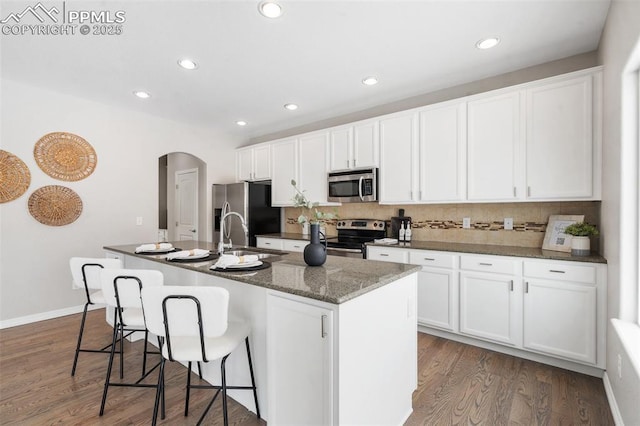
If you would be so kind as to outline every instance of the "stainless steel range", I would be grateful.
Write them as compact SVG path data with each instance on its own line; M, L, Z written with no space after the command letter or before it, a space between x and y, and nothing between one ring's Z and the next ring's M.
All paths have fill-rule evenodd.
M329 237L327 240L327 254L332 255L352 257L366 258L366 248L365 243L371 242L375 239L385 238L386 234L386 226L384 220L368 219L339 219L336 226L338 237Z

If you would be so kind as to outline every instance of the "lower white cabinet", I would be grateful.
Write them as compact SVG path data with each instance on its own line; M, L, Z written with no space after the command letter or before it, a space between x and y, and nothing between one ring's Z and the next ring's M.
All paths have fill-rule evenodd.
M333 397L332 393L333 363L333 333L332 328L333 314L331 310L273 295L267 297L267 324L268 344L267 353L269 377L268 385L269 405L269 423L279 425L333 425Z
M518 296L514 291L514 276L472 272L460 272L460 329L461 333L510 345L517 345L520 334L518 330L521 322L518 317L520 313L517 301Z
M264 248L276 250L283 250L283 241L285 240L274 238L260 237L256 237L256 248Z
M367 259L422 265L422 269L418 274L417 319L418 325L449 333L496 344L496 349L506 346L516 350L539 354L604 369L606 353L606 264L447 252L413 249L407 247L367 246Z
M593 266L561 265L546 263L525 263L524 302L524 347L535 351L588 363L596 363L598 359L598 312L604 309L603 305L598 306L598 291L604 290L596 284L596 270ZM544 278L526 276L526 274L541 276Z
M284 239L286 240L282 240L283 249L284 251L297 252L303 252L305 247L311 242L307 240L296 240Z

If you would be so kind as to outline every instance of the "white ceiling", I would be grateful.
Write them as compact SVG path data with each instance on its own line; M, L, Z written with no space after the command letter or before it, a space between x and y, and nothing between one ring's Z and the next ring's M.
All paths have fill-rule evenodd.
M257 12L258 1L65 1L66 10L124 10L123 35L1 36L2 76L28 83L172 119L209 126L243 140L337 116L596 49L601 35L610 0L396 1L327 1L281 0L285 13L278 19L266 19ZM0 19L37 3L2 1ZM477 40L494 34L502 40L496 48L484 51L474 48ZM200 66L193 72L177 67L177 59L186 56L194 59ZM362 77L375 74L381 82L372 88L361 84ZM147 90L153 97L142 101L131 94L135 90ZM288 101L301 105L294 113L282 107ZM47 8L64 2L42 0ZM234 122L245 119L250 125L239 127Z

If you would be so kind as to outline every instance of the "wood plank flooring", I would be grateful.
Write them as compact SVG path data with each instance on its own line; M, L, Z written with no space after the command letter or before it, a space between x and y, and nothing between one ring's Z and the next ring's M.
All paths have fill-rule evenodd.
M413 396L414 411L406 425L449 425L454 424L481 425L614 425L600 379L420 333L418 337L418 387ZM82 425L150 425L154 393L154 389L110 388L104 417L98 416L108 355L81 353L75 378L69 375L81 315L73 315L0 331L0 425L40 425L49 424ZM194 425L213 394L211 390L192 390L189 417L183 416L186 369L177 363L166 363L167 418L160 425ZM109 343L111 330L104 320L104 310L89 312L85 337L87 345L95 347ZM142 343L136 342L125 345L125 380L136 379L141 365ZM229 398L230 424L245 426L264 425L263 421ZM206 419L205 424L223 424L220 404L217 400ZM152 384L158 377L153 373L148 380ZM117 361L113 376L118 377Z

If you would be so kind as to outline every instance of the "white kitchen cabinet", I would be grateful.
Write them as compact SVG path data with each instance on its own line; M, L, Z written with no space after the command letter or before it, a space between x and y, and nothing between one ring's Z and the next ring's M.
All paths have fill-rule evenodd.
M520 168L521 125L520 108L521 96L519 91L479 98L468 102L467 171L467 200L472 201L512 201L523 195L517 179Z
M267 368L269 375L268 387L269 403L269 423L277 425L333 425L333 419L333 314L332 310L272 295L267 295Z
M236 150L236 181L254 181L267 180L271 178L271 167L270 144L263 144Z
M304 191L306 198L314 202L318 202L322 205L328 204L327 199L328 193L327 180L328 166L327 162L328 154L328 132L323 132L300 137L298 142L299 162L299 171L298 188Z
M366 258L369 260L374 260L390 262L405 263L409 263L409 251L407 250L396 248L390 248L379 246L367 246L367 254Z
M273 143L271 146L272 172L272 206L293 206L292 200L295 194L295 190L291 184L291 179L298 181L298 146L297 139L293 138Z
M283 239L282 242L282 250L292 252L303 252L305 247L311 242L307 240L297 240Z
M597 363L598 310L603 308L597 305L598 298L597 271L595 265L571 265L564 263L524 262L524 335L523 346L528 349L569 359L593 364Z
M544 199L582 199L594 197L593 176L594 172L593 103L593 76L587 75L580 77L528 89L526 95L526 165L527 199L533 200Z
M419 188L419 200L427 202L444 201L456 201L463 200L465 196L466 178L466 103L457 101L453 103L438 104L421 110L420 115L419 170L420 179Z
M378 120L358 123L350 126L335 129L330 132L330 171L342 171L363 168L374 168L379 166L379 143Z
M276 250L284 250L283 245L284 240L275 238L265 237L256 237L256 248L264 248Z
M417 200L417 160L414 155L418 141L418 132L419 120L417 111L411 111L385 117L380 120L380 157L379 202L385 204L409 203Z

